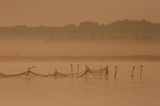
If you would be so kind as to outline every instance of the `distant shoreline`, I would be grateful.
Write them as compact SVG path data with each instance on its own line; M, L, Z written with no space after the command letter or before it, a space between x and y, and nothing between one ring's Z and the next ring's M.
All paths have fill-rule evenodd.
M4 39L5 38L9 39L18 38L27 38L32 39L34 38L35 40L40 39L52 41L53 40L69 40L67 39L76 40L83 40L88 39L88 40L92 39L93 40L100 39L104 40L105 39L131 39L150 40L155 40L160 39L160 23L155 23L144 19L140 20L134 20L126 19L124 20L118 20L108 24L100 24L96 22L88 21L81 22L79 25L71 24L70 24L63 26L55 27L57 26L37 26L33 27L33 26L22 25L8 26L9 27L4 26L0 26L0 37Z
M77 57L71 56L0 56L0 62L64 62L81 61L92 61L96 62L97 61L145 61L160 62L160 56L144 55L136 55L134 56L81 56Z

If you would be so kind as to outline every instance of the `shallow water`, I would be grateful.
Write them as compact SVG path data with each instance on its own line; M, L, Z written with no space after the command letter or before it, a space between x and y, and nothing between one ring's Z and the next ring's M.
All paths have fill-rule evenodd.
M83 78L56 78L58 79L52 78L35 78L28 80L27 79L15 78L0 79L0 106L54 106L52 105L59 106L136 106L160 106L160 100L159 102L160 94L160 63L158 62L116 62L80 62L80 72L84 71L84 65L87 64L89 65L90 69L99 69L107 64L109 65L109 78L107 81L104 76L100 77L95 77L97 78L91 76L87 79ZM58 69L61 73L70 73L70 66L71 62L55 62L51 63L0 63L0 72L10 74L18 73L26 71L28 66L32 66L33 65L38 67L32 71L43 74L46 74L54 72L54 69ZM113 77L114 73L114 68L116 64L118 67L118 78L116 81ZM142 80L140 80L139 75L139 67L141 64L144 65L143 71ZM131 71L134 64L136 67L134 80L130 78ZM75 74L77 71L77 66L78 62L72 62L74 66L73 67Z

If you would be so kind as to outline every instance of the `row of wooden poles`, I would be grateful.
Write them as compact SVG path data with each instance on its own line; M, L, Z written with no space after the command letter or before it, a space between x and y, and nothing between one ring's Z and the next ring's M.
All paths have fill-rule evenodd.
M85 76L83 77L88 78L89 77L88 74L91 73L92 73L92 71L87 64L86 66L85 64L85 72L80 75L79 74L80 65L78 63L77 74L77 78ZM108 81L109 77L109 69L107 64L104 69L103 67L102 69L102 65L99 71L100 74L98 75L102 76L104 72L104 74L105 79L107 79ZM114 75L114 79L117 80L118 72L118 66L115 66ZM131 76L130 74L131 79L134 79L135 75L135 73L134 75L136 67L134 66L132 67ZM139 78L142 79L143 65L140 65L139 70ZM73 68L73 64L71 64L71 71L72 79L74 77Z
M25 77L30 79L31 76L34 75L32 76L47 77L52 77L57 78L68 77L75 78L73 77L82 78L89 78L89 74L91 74L93 76L100 76L100 77L104 76L104 78L108 80L109 78L110 71L108 67L108 65L106 65L103 69L102 66L100 70L94 70L90 69L88 65L85 65L85 69L84 72L80 72L80 64L78 64L77 72L75 74L73 68L73 64L71 64L71 72L70 74L66 74L58 72L57 68L54 73L44 75L42 74L36 73L32 71L31 70L37 67L34 67L36 66L28 67L28 70L24 72L17 74L9 75L2 73L0 73L0 77L3 78L18 77L25 76ZM118 74L118 66L115 66L114 74L114 78L116 81ZM141 80L142 78L143 65L140 65L140 71L139 76ZM133 68L131 72L131 78L134 79L135 66L133 66Z

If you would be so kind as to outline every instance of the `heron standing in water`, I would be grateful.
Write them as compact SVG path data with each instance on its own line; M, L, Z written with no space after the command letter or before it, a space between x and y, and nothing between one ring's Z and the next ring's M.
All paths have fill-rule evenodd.
M56 77L57 79L58 71L56 68L54 73L53 75L55 79Z
M109 76L109 72L108 65L106 65L105 72L105 77L108 81Z
M135 67L134 65L131 73L131 78L134 79L134 75Z
M117 79L117 75L118 71L117 68L119 67L115 66L115 71L114 75L115 81Z
M88 78L88 74L90 70L88 65L85 65L85 72L81 75L82 76L80 77L85 76L85 78Z

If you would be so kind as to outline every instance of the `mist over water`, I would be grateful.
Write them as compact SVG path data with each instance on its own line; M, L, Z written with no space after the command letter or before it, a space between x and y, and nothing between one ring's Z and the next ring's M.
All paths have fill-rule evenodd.
M0 53L1 56L118 56L137 55L159 55L160 51L159 45L160 45L159 41L155 41L135 40L90 40L53 40L49 41L44 39L45 40L28 39L16 39L15 37L15 40L8 40L10 39L0 41L1 48Z

